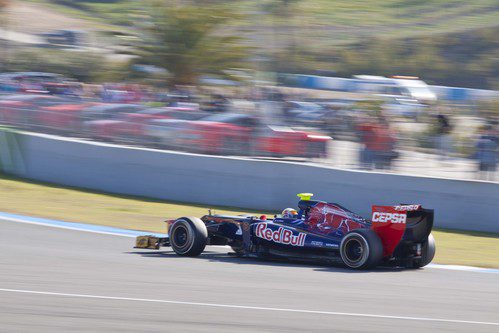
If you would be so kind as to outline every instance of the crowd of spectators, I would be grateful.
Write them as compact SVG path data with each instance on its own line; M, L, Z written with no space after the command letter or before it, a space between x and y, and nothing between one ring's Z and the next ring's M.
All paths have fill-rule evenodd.
M92 101L102 103L129 103L147 105L153 107L187 107L191 110L200 110L210 113L223 113L227 112L244 113L251 113L265 122L283 126L296 127L314 127L314 130L325 132L334 139L353 140L359 142L358 167L364 170L390 170L400 156L401 144L407 145L407 138L397 128L397 116L378 105L372 110L365 103L361 106L354 100L305 102L303 96L283 93L278 88L263 88L228 92L222 88L210 90L193 87L177 87L170 89L160 89L138 84L110 83L99 85L90 85L64 81L55 75L56 82L45 82L39 79L34 80L23 77L18 80L18 85L4 85L4 92L41 93L70 97L84 102ZM486 180L494 180L497 168L499 144L499 127L496 120L485 119L473 135L469 132L472 142L469 154L464 156L475 160L479 177ZM434 129L426 140L443 163L451 161L457 155L463 157L463 152L457 154L455 139L456 134L453 122L455 116L438 112L430 107L426 107L422 121L418 115L411 119L403 118L406 123L425 123ZM243 101L253 105L252 111L242 110L234 101Z

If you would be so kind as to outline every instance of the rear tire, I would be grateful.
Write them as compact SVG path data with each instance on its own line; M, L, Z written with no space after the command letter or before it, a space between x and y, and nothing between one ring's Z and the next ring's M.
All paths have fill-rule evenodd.
M198 256L203 252L207 242L208 233L205 224L199 218L193 217L183 217L176 220L170 228L169 231L169 237L171 246L175 253L181 256Z
M420 268L425 266L429 264L433 259L436 251L436 247L434 238L432 234L430 234L427 239L422 245L421 252L421 259L413 263L415 268Z
M340 253L343 263L348 267L354 269L366 269L375 267L381 262L383 254L383 248L381 240L373 230L367 229L358 229L348 233L342 240L340 247Z

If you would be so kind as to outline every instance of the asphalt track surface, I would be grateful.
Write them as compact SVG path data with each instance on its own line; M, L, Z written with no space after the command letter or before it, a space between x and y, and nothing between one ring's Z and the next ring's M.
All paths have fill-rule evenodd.
M435 269L408 270L382 269L365 272L358 272L335 267L242 259L228 256L225 248L211 247L199 258L181 258L169 251L133 250L133 238L83 232L0 220L0 332L258 332L499 332L499 275L493 274Z

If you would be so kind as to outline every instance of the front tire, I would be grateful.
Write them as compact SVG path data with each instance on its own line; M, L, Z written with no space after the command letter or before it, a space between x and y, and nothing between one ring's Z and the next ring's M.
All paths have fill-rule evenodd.
M380 239L374 231L369 229L358 229L348 233L342 240L340 247L340 253L343 263L348 267L354 269L366 269L375 267L381 262L383 253L383 247Z
M169 231L170 244L175 253L181 256L198 256L203 252L207 242L208 233L205 224L199 218L193 217L183 217L176 220L170 228Z

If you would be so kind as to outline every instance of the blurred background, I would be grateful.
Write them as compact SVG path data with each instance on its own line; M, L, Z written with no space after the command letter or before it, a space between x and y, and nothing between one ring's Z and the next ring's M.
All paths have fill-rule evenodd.
M159 1L151 0L36 0L30 1L0 0L0 124L25 130L123 144L218 155L245 156L262 159L279 159L328 165L333 167L463 179L499 180L497 169L499 138L499 6L497 1L404 0L367 1L308 0Z

